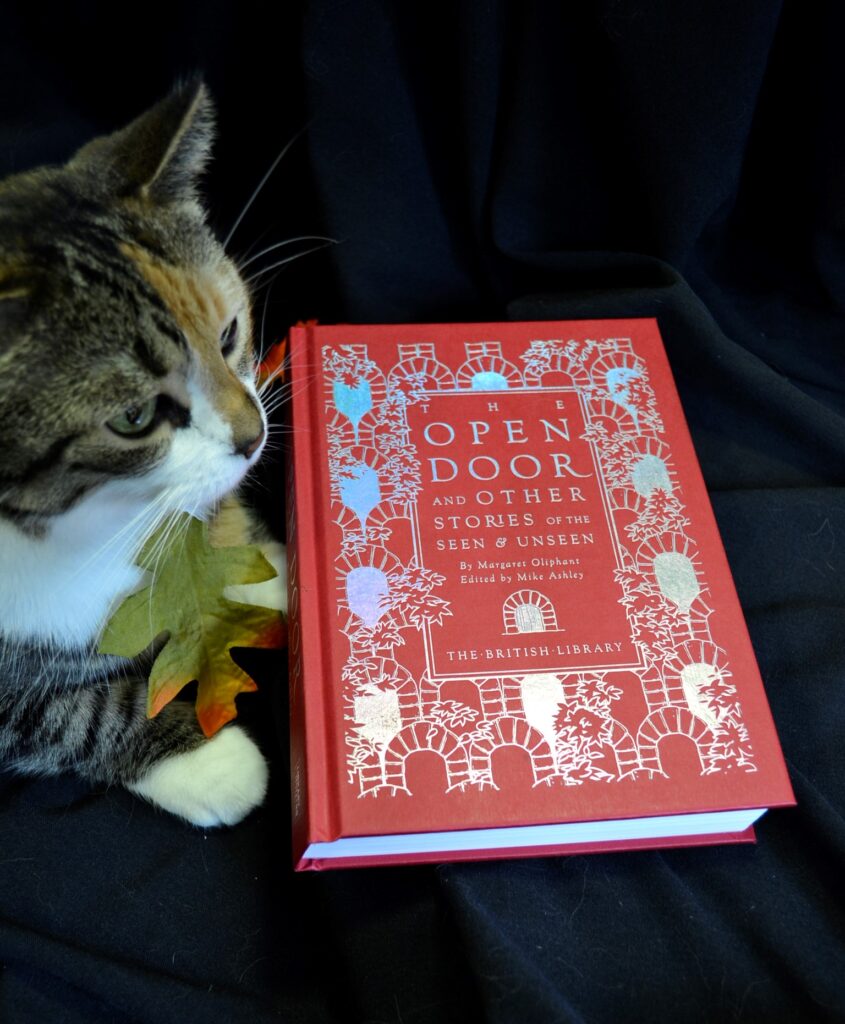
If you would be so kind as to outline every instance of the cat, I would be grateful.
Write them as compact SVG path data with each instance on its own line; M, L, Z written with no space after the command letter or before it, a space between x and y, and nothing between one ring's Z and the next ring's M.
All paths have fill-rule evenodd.
M200 827L235 824L263 801L269 776L265 759L242 727L232 724L206 740L189 701L172 701L152 720L146 716L146 676L153 654L131 661L97 654L97 639L113 610L142 580L133 560L148 536L184 510L208 521L211 543L238 544L269 539L232 492L263 453L269 424L254 379L250 300L244 281L208 226L197 188L211 151L215 110L206 85L196 78L182 85L123 129L88 143L63 166L38 168L0 181L0 766L41 776L73 771L95 784L118 785ZM272 558L281 570L278 545Z

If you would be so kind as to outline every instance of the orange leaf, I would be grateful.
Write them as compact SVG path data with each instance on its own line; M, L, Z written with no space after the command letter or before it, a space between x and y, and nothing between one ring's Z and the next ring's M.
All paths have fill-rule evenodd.
M208 737L236 716L235 699L239 693L254 691L257 684L231 659L231 647L279 647L285 642L285 628L280 611L235 601L223 596L227 586L257 583L276 577L276 572L257 546L211 547L205 524L185 514L162 551L158 535L150 538L137 563L147 569L157 565L152 585L126 598L106 626L99 651L131 658L147 649L158 638L167 637L150 671L147 714L153 718L188 682L198 682L197 713L202 729Z

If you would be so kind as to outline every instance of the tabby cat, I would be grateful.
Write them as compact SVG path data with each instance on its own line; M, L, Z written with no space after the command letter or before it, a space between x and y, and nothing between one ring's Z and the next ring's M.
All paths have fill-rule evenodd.
M214 110L205 86L197 80L182 86L124 129L86 144L65 166L37 169L0 181L0 763L5 768L44 776L72 770L96 784L118 784L201 827L236 823L264 799L268 770L259 749L240 726L229 725L208 741L199 729L192 703L175 700L151 720L146 717L146 676L152 656L131 661L96 654L97 638L112 611L141 581L133 560L146 538L182 510L208 520L213 543L245 543L260 539L250 516L230 494L256 462L265 444L267 421L255 384L249 295L237 270L206 224L196 185L210 154Z

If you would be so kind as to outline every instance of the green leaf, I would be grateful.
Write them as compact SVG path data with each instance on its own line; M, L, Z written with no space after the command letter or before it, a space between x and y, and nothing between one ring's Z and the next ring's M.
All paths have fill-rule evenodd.
M100 653L134 658L161 637L167 638L149 673L148 716L153 717L189 683L198 681L197 716L205 735L211 736L236 715L235 698L239 692L255 691L256 683L230 658L231 647L270 648L284 646L284 619L279 611L229 600L223 590L230 585L259 583L273 578L278 574L257 546L212 547L205 524L185 513L177 528L170 528L167 541L158 533L147 542L139 555L138 565L154 574L152 584L126 598L107 623L99 645Z

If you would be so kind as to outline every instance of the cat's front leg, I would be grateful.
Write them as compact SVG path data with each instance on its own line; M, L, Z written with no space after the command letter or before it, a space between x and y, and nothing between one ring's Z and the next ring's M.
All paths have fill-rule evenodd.
M117 784L201 828L235 824L261 803L266 793L268 774L266 762L255 743L239 725L229 725L207 740L198 726L193 705L180 700L169 703L151 720L146 715L146 682L119 678L99 686L65 690L54 694L20 699L0 707L0 760L21 772L52 775L71 770L96 783Z
M204 827L236 824L264 800L268 776L266 762L255 744L242 728L236 725L229 725L191 750L169 756L154 764L134 781L125 783L129 790L193 824Z

